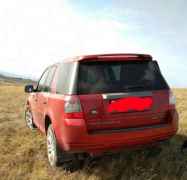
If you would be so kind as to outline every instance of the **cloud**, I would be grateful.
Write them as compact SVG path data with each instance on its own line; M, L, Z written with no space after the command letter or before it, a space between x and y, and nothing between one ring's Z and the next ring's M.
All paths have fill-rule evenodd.
M121 31L125 31L128 27L128 25L114 20L104 19L102 17L99 19L91 19L81 16L73 10L70 4L66 1L62 1L36 0L31 1L17 0L9 0L7 1L1 2L0 6L1 14L1 20L3 20L0 26L0 35L1 39L0 44L0 60L1 68L7 71L11 71L15 73L26 74L36 74L38 77L43 68L54 62L58 61L64 57L81 54L99 53L108 52L122 52L136 49L139 50L140 48L136 42L131 40L124 35L124 39L121 35Z
M167 13L165 9L166 3L163 6L163 1L155 2L153 7L148 1L144 0L144 3L135 1L113 1L105 6L105 8L100 8L100 4L95 5L93 9L88 2L86 13L80 9L76 8L78 3L67 0L34 0L30 1L20 0L8 0L0 2L0 70L2 70L18 74L31 75L38 78L45 67L57 61L61 61L65 57L84 54L125 52L132 53L149 53L158 59L166 79L173 85L179 84L187 87L186 81L178 80L181 77L185 78L186 54L184 48L187 43L185 36L187 27L184 22L186 16L183 10L179 8L185 4L169 3ZM180 12L178 16L176 12Z

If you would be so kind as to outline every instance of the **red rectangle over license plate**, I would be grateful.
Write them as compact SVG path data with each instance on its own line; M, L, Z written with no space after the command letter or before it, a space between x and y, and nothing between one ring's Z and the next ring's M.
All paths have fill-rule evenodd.
M121 112L138 111L142 111L149 110L152 106L153 102L152 97L124 97L126 98L121 98L116 100L112 100L108 106L107 111L110 112Z

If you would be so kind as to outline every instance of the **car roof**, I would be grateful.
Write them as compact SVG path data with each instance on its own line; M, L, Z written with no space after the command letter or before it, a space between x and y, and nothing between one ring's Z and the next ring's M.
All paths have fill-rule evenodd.
M140 60L140 61L144 60L143 61L147 60L151 61L152 60L152 56L148 54L131 54L123 53L119 53L117 54L96 54L88 55L76 56L69 58L63 59L63 62L72 62L85 61L83 62L88 61L115 61L113 60L121 61Z

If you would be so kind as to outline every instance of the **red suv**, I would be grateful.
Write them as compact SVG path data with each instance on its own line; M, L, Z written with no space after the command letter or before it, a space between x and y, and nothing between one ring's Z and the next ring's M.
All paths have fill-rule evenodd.
M133 147L148 145L167 140L177 133L178 125L178 115L175 106L175 99L167 83L163 77L156 61L154 61L150 55L142 54L104 54L100 55L94 55L80 56L64 60L47 68L42 75L36 87L28 84L25 88L25 92L30 93L26 103L25 119L29 128L38 128L47 135L47 145L49 162L51 166L56 166L62 163L65 164L74 162L78 162L81 157L86 154L95 155L101 154L107 152L112 152L127 148L135 148Z

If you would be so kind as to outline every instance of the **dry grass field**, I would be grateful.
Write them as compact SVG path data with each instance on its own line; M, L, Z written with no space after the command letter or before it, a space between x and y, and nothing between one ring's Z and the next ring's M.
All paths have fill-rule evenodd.
M180 128L178 134L172 138L171 143L161 145L162 149L160 153L158 153L153 149L130 150L122 152L112 157L104 157L84 166L83 168L72 173L66 172L63 168L53 169L49 167L46 154L45 140L45 136L39 133L38 131L32 132L25 126L24 117L24 106L26 97L23 91L23 85L6 84L0 84L0 180L8 179L25 180L40 180L47 179L51 180L56 179L73 179L77 180L82 179L88 179L92 180L101 179L122 179L139 180L143 179L156 180L162 180L187 179L187 153L183 155L180 152L180 147L185 138L187 141L187 89L178 89L173 91L177 97L177 107L180 117Z

